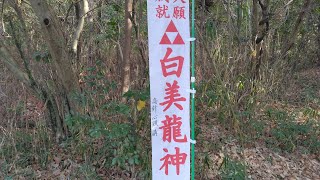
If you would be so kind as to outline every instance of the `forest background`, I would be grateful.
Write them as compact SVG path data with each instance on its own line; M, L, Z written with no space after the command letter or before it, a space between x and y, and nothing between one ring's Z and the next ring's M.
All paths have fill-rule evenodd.
M0 0L0 179L151 179L151 158L148 61L147 9L146 0ZM196 117L196 179L320 179L320 126L320 0L198 0L196 4L196 70L197 74Z

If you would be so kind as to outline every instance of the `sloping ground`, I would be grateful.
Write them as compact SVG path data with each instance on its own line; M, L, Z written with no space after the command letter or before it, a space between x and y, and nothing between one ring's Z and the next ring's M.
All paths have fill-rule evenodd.
M224 143L219 151L209 153L208 156L210 159L208 170L208 174L198 178L201 179L220 179L221 170L224 165L224 161L227 156L234 161L239 161L246 165L247 177L250 179L263 179L267 180L280 179L296 180L297 179L306 180L308 179L313 180L320 179L320 165L319 158L315 155L305 155L297 153L292 154L288 153L279 153L262 145L257 143L255 147L247 148L242 148L236 140L228 140L229 142ZM203 131L211 132L206 135L206 138L217 139L226 138L223 130L216 128L215 129L203 127ZM235 173L236 167L229 167L230 173Z
M315 154L306 153L302 147L298 147L291 153L273 148L267 148L265 138L260 138L250 145L242 144L236 138L232 138L232 134L222 127L216 122L211 122L203 121L200 130L201 132L198 137L198 153L200 170L203 175L197 177L200 179L220 179L224 177L223 179L228 179L227 177L237 177L237 179L243 179L245 176L250 179L261 179L265 180L282 179L294 180L298 179L305 180L316 180L320 179L320 161L319 152ZM275 104L269 104L277 109L290 113L296 113L295 121L298 123L305 122L307 118L305 116L306 109L312 109L313 115L319 126L320 120L320 68L313 68L298 74L291 84L285 96L286 103L279 102ZM319 143L320 137L317 137Z
M268 133L259 138L245 140L251 143L241 143L229 130L233 128L224 127L216 120L210 120L206 117L197 122L199 135L197 136L196 155L197 162L196 167L197 179L202 180L236 179L241 180L246 178L250 179L259 180L287 179L290 180L316 180L320 179L320 152L313 154L305 151L305 147L294 146L294 151L291 153L275 148L266 146L266 140ZM48 147L47 155L41 158L46 161L45 164L24 162L30 164L26 168L16 167L15 162L11 164L6 164L0 157L0 179L2 180L1 173L7 171L7 179L78 179L139 179L137 175L140 171L139 167L134 168L130 167L126 170L115 168L108 169L102 166L106 163L103 158L86 163L81 154L76 155L72 151L77 147L64 148L60 145ZM307 118L304 113L305 109L311 109L316 121L320 121L318 114L320 114L320 68L314 68L299 74L288 89L286 96L286 103L278 102L267 105L289 113L296 112L295 119L297 123L305 122ZM33 151L28 153L32 154L35 159L25 159L40 162L37 158L41 157L42 153L35 155ZM30 144L37 144L42 146L42 141L36 142ZM4 147L4 143L0 141L0 148ZM26 154L16 154L16 156L25 156ZM102 146L98 144L95 150ZM32 131L35 135L40 132Z
M312 107L317 108L320 112L320 68L319 66L301 72L297 74L294 80L288 88L286 95L285 95L288 101L294 104L300 104L298 105L308 104Z
M241 147L236 140L229 139L225 142L220 144L221 139L227 138L227 133L218 128L209 128L203 127L202 130L209 132L205 137L213 142L199 143L196 154L199 163L196 164L197 168L197 174L199 174L196 179L200 179L217 180L221 179L222 170L227 156L230 160L240 162L246 166L245 170L248 178L256 180L267 180L282 179L295 180L299 179L304 180L316 180L320 179L320 165L319 158L314 155L305 155L297 153L292 154L288 153L279 153L260 144L258 144L254 147L246 148ZM50 157L48 165L44 170L38 163L23 169L15 169L12 177L23 180L32 179L39 179L43 180L52 179L58 179L62 180L71 179L84 179L85 176L88 179L104 179L108 180L115 179L140 179L138 178L132 178L136 176L128 171L116 169L95 168L95 164L89 164L85 165L83 161L71 158L69 154L58 149L52 149L53 157ZM239 164L234 163L228 167L229 169L226 175L237 177L236 173L241 173L241 166L239 169ZM206 152L206 157L202 154L206 150L206 146L210 148ZM213 147L221 145L218 150ZM242 180L241 174L237 179ZM215 139L219 142L214 144ZM2 162L0 161L1 166L3 166ZM102 162L96 162L100 164Z

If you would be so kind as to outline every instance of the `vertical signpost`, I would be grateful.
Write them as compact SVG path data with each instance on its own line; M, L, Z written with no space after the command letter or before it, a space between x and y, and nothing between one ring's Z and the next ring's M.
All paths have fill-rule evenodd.
M190 103L190 88L190 41L190 37L189 14L189 0L148 0L148 27L149 49L150 80L151 102L151 118L152 140L152 172L153 180L185 180L190 179L190 141Z

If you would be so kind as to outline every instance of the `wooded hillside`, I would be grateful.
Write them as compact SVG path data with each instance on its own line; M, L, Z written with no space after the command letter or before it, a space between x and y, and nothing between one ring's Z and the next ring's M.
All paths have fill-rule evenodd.
M0 0L0 179L151 179L151 148L150 99L147 14L147 0ZM196 5L196 111L196 179L320 179L320 9L320 0L197 0Z

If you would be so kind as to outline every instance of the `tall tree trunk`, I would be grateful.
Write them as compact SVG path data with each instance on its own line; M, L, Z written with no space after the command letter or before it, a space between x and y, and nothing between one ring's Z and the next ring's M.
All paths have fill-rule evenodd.
M269 0L253 0L253 4L252 31L252 43L253 49L251 65L250 69L251 71L251 78L254 80L258 79L260 75L260 68L262 63L263 57L263 51L265 47L263 43L264 40L267 36L269 29ZM258 15L258 9L259 5L261 9L261 16ZM261 20L259 20L259 17L261 17Z
M256 42L256 40L258 37L259 16L258 13L258 0L253 0L252 9L252 14L251 18L252 22L251 26L252 31L251 34L251 42L252 48L251 59L249 69L249 74L254 81L255 78L255 74L254 70L256 66L258 58L257 57L257 52L259 48L259 47Z
M130 86L130 62L131 44L132 24L132 16L133 0L126 0L125 17L125 37L123 59L123 69L122 78L123 76L122 83L122 93L126 93L129 90Z
M46 1L40 0L30 0L31 5L34 11L40 22L43 37L45 39L53 59L54 64L58 75L63 84L63 86L67 92L78 91L79 88L77 79L75 74L73 71L71 60L70 60L65 39L63 35L63 29L59 21L54 14L51 8Z
M257 44L256 51L257 56L257 60L254 72L254 79L259 78L260 76L260 69L262 62L264 56L265 58L265 55L263 54L266 48L264 43L263 42L267 37L267 36L269 29L269 0L261 1L263 0L258 0L261 10L262 16L260 17L262 17L258 24L259 26L258 36L257 37L255 43Z
M138 6L137 2L138 0L133 0L132 11L133 11L132 14L133 26L135 31L135 35L136 41L140 55L140 56L135 63L136 63L137 69L136 78L140 79L139 80L136 84L136 86L142 87L144 85L145 81L145 76L147 73L147 59L145 56L145 50L141 35L140 34L140 25L141 19L143 15L142 2L142 0L139 0L139 13L138 14L137 6Z
M252 45L255 46L255 42L258 31L258 0L253 0L252 13L252 18L251 16L252 22Z
M320 13L318 16L318 27L317 25L318 31L317 39L318 43L318 49L317 47L318 51L317 49L318 59L318 66L320 66ZM320 6L320 2L319 2L315 4L319 6L316 7L319 7Z
M317 28L318 28L317 40L318 44L318 49L317 47L318 50L317 51L318 57L317 55L318 59L318 66L320 66L320 13L318 16L318 24Z
M54 66L53 67L58 77L54 85L47 84L48 87L46 91L43 91L43 100L48 101L48 108L53 127L57 128L56 129L56 137L58 141L65 136L67 132L67 129L64 123L64 116L72 112L76 112L79 110L76 103L71 99L71 94L79 91L79 86L76 74L72 65L71 57L68 51L67 44L63 35L63 28L60 23L53 11L46 1L42 0L30 0L30 4L34 11L40 22L42 37L44 38L49 50L52 57L53 62Z

